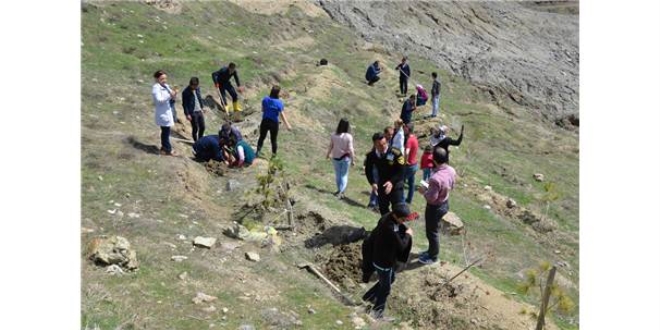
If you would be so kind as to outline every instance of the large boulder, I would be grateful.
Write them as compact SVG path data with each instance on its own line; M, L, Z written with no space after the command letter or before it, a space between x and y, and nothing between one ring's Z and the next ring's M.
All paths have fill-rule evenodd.
M446 235L458 235L462 234L464 229L464 225L461 219L453 212L449 212L442 218L441 223L442 233Z
M138 263L136 251L132 249L130 243L126 238L119 236L114 236L109 238L98 237L92 240L89 246L89 258L98 264L106 266L111 265L117 265L128 270L133 270L138 268L139 263Z

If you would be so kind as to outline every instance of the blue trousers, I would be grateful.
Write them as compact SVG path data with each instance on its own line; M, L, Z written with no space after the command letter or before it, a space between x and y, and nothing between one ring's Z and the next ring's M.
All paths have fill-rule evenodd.
M404 181L408 186L408 193L407 197L405 201L410 204L412 203L412 199L415 191L416 182L415 184L415 176L416 172L418 169L418 164L413 164L415 165L409 165L405 167L404 172Z
M169 153L172 151L172 147L169 140L170 136L171 127L167 126L160 126L161 130L161 150L165 151L165 152Z
M349 169L350 161L351 161L350 157L346 157L341 160L334 159L332 160L334 167L335 175L335 179L338 192L342 193L346 190L347 186Z

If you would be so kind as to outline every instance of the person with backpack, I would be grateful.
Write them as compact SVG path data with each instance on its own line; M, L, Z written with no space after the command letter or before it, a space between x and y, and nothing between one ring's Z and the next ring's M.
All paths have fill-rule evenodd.
M377 59L374 63L369 66L365 75L365 77L367 81L369 86L371 86L376 82L380 80L379 74L381 73L381 69L379 65L379 61Z
M160 154L162 155L177 156L177 153L174 151L170 142L170 137L171 127L174 126L174 122L170 100L176 97L177 93L176 91L171 89L167 82L167 74L162 70L158 70L153 75L156 82L152 87L152 97L155 108L155 121L161 130L160 138L161 142Z
M404 96L407 94L408 90L408 79L410 78L411 74L410 66L407 62L407 57L404 56L401 61L396 67L395 70L398 70L400 74L399 76L400 90L400 95Z
M439 249L439 234L440 222L443 217L449 210L449 193L454 187L456 179L456 172L454 168L447 164L448 160L448 154L446 150L441 147L435 146L433 153L434 172L428 182L428 188L421 186L418 187L418 191L423 194L427 202L425 212L425 224L426 234L429 244L428 250L421 253L418 260L423 264L431 264L438 261Z
M204 114L207 110L204 108L204 104L202 100L198 77L191 77L189 84L182 92L182 103L186 119L191 123L192 129L192 137L195 142L204 136L205 126L205 121Z
M382 133L376 133L372 137L373 145L373 149L367 156L365 167L365 174L369 183L372 187L372 191L378 195L379 210L382 216L390 211L390 206L404 201L403 192L404 185L403 178L405 162L402 151L389 146L388 141ZM375 181L373 169L377 169L378 177Z
M260 133L257 145L256 157L259 157L266 135L270 132L271 147L272 153L272 158L276 157L277 151L277 139L279 128L279 118L280 114L288 130L292 129L284 113L284 105L283 101L279 99L280 87L276 85L272 87L270 94L262 99L262 110L263 114L260 126Z
M344 197L344 191L346 190L348 181L349 165L354 166L355 164L355 154L353 144L353 136L349 133L350 129L350 125L347 119L341 118L336 129L335 133L331 135L329 147L325 158L328 159L332 156L335 173L335 179L337 191L333 194L342 200Z
M226 92L228 92L232 99L233 111L238 112L243 111L238 101L238 96L234 88L231 83L231 77L234 77L236 83L238 88L238 91L242 93L244 90L240 83L240 82L236 68L236 64L232 62L227 66L223 67L219 70L212 73L212 78L215 86L219 91L221 95L225 107L224 111L228 112L229 108L226 97Z
M392 284L395 280L396 261L407 263L412 245L413 230L407 227L404 223L411 214L410 210L404 202L393 205L393 210L380 218L376 227L365 240L362 247L363 261L362 268L363 272L362 281L367 284L374 271L378 273L378 282L369 289L362 297L363 301L373 303L372 316L377 319L384 319L384 313L387 299L391 291Z

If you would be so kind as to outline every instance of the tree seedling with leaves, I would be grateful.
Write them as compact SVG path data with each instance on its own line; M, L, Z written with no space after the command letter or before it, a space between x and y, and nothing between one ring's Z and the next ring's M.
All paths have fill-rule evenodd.
M545 324L545 316L550 312L554 310L560 313L567 314L574 310L575 305L571 298L566 294L564 290L557 285L553 283L556 267L547 262L541 262L537 268L526 270L524 282L519 285L518 290L525 295L530 295L535 293L538 287L538 294L541 299L541 304L538 313L523 309L520 313L530 315L533 319L537 320L536 330L542 330ZM547 273L547 280L543 281Z

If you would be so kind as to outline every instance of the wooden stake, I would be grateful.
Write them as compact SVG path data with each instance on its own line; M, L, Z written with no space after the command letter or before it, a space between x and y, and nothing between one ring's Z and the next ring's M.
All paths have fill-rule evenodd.
M544 320L551 292L552 285L556 271L556 266L553 266L550 271L547 279L545 288L543 296L542 303L538 319L537 321L536 330L542 330L544 326Z

